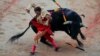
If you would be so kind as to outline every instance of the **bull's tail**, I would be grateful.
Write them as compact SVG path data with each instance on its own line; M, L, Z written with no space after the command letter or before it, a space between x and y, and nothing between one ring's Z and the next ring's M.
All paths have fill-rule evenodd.
M26 31L30 28L31 24L29 24L29 26L25 29L26 30L21 33L17 34L13 36L9 39L9 42L13 42L18 39L25 34Z
M86 26L82 23L80 23L80 26L82 27L89 28ZM85 17L85 15L83 14L79 15L82 16L84 19Z

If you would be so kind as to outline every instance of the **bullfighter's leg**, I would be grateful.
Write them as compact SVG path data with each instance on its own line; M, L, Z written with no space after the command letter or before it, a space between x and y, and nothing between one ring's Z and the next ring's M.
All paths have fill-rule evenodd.
M55 49L55 51L58 51L59 48L56 43L52 37L49 36L51 35L47 33L44 35L46 39L50 42L51 42L51 43Z
M42 41L42 43L47 45L48 46L52 47L52 45L47 41L46 40L46 39L43 35L40 40L41 43ZM36 33L37 33L37 30L35 26L31 25L32 30Z

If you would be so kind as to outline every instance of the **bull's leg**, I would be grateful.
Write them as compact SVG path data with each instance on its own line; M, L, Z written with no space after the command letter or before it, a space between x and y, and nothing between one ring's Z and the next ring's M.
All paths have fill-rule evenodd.
M82 47L83 47L83 43L77 39L79 38L77 37L79 32L72 32L71 36L72 38L72 39L76 40L79 46Z
M73 46L73 45L69 43L65 43L71 46L80 50L85 51L82 47L77 46Z
M77 35L75 36L71 36L73 35L69 34L72 38L72 39L76 40L79 46L76 46L76 48L81 50L84 51L84 49L79 47L83 47L84 46L82 42L78 40Z
M81 47L83 47L83 43L77 39L79 38L77 37L79 32L80 32L80 27L78 25L74 24L72 26L71 24L70 30L69 28L71 38L77 41L78 45Z
M76 40L79 46L82 47L84 46L82 42L78 40L78 38L74 36L73 38L71 35L72 39Z
M82 42L77 39L76 40L77 42L80 47L83 47L84 46Z
M78 38L72 37L76 39L73 40L76 40L79 46L74 47L76 46L72 46L72 44L68 43L65 44L71 45L71 46L80 50L85 51L82 47L83 47L83 43L77 39ZM71 36L70 33L69 35Z
M41 37L40 41L45 44L51 47L53 46L51 44L47 42L45 37Z
M81 29L79 32L82 39L85 40L86 39L84 35L82 34Z

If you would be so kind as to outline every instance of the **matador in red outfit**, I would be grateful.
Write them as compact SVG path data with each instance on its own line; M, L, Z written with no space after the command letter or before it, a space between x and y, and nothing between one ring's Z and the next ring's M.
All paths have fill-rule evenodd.
M54 47L56 52L58 49L59 49L54 40L50 35L54 35L53 34L51 30L50 25L49 23L52 18L51 18L50 14L46 11L41 11L43 10L39 7L35 7L34 10L34 11L36 14L36 15L32 20L31 22L32 24L33 25L37 28L38 32L37 32L35 37L34 38L35 44L33 44L31 54L33 55L35 52L38 42L38 41L43 35Z

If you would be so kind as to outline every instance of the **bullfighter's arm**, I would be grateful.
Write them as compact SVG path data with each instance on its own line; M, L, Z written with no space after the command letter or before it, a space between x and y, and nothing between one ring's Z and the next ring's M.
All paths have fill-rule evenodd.
M33 2L31 5L30 3L26 9L26 10L29 14L31 9L36 7L36 6Z

